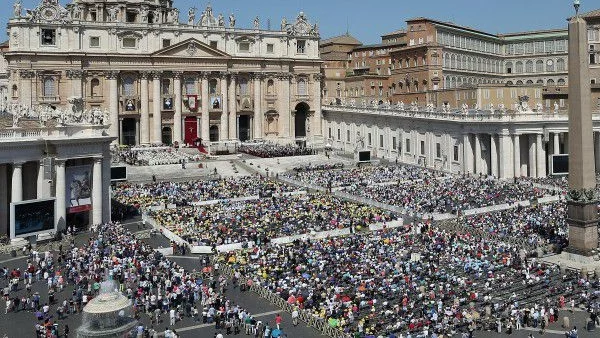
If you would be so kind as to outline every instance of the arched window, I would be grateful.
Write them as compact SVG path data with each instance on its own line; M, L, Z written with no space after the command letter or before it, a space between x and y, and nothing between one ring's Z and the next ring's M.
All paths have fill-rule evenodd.
M513 86L513 82L512 81L508 81L507 80L506 85L511 86Z
M56 95L55 89L56 90L54 78L48 77L44 79L43 84L44 85L43 90L43 95L47 97L54 96Z
M522 86L523 85L523 81L519 80L516 82L517 87L518 86Z
M538 79L536 82L536 84L539 84L543 85L544 83L545 82L541 79Z
M513 73L513 66L512 62L507 62L505 65L505 72L506 74L510 74Z
M451 68L455 69L456 67L457 69L457 65L456 56L454 54L452 54L451 59Z
M211 79L209 82L209 94L213 95L217 93L217 80L215 79Z
M566 84L566 83L565 79L561 78L559 80L558 78L557 85L560 86L565 86Z
M529 60L526 63L526 73L533 73L534 69L534 66L533 61Z
M95 78L93 78L90 82L90 95L91 97L95 97L102 96L100 90L100 83L99 79Z
M241 78L239 82L240 94L241 95L248 95L248 82L246 78Z
M553 79L549 79L548 81L547 79L547 86L554 86L555 82Z
M565 63L564 59L560 58L558 60L557 58L556 67L557 71L562 72L560 71L565 71Z
M533 81L531 80L529 80L525 83L528 85L533 85Z
M162 89L162 94L165 95L169 95L171 92L171 81L168 79L163 79L161 83Z
M445 68L449 68L451 67L450 60L450 59L447 53L444 53L444 66Z
M546 61L546 71L549 72L554 72L554 61L549 59L549 60Z
M269 95L273 95L274 93L274 81L271 79L270 78L267 82L267 94Z
M184 83L185 94L188 95L193 95L197 94L196 87L196 82L194 78L185 78Z
M517 61L519 62L516 62L515 67L515 72L518 73L523 73L523 63L521 61Z
M543 60L537 60L536 62L535 71L538 73L540 73L544 71L544 64Z
M17 85L13 85L12 88L12 97L16 98L17 96L18 98L18 89Z
M304 79L299 79L297 83L297 91L298 95L303 96L308 95L307 93L306 80Z
M135 96L134 80L133 78L128 76L129 77L124 77L122 81L122 91L124 96Z

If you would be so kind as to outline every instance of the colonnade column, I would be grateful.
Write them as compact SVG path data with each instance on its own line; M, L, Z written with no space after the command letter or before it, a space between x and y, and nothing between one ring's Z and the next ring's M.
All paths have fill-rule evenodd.
M44 179L44 161L43 159L39 161L37 180L37 193L36 195L38 199L44 197L44 188L45 184Z
M57 213L56 217L57 221L57 227L58 231L66 229L66 185L65 170L66 160L55 160L56 172L55 195L56 199Z
M229 109L228 102L228 87L227 83L228 75L225 71L220 74L221 94L221 101L222 99L221 106L222 110L220 119L221 129L219 135L219 141L229 140L229 133L228 120L229 118L228 113Z
M162 128L161 105L160 89L161 81L161 72L155 71L157 72L153 72L153 118L152 129L153 133L152 138L152 144L162 144L162 134L161 130Z
M4 234L8 234L8 215L9 211L8 206L9 203L8 198L8 189L0 189L0 233ZM8 181L7 174L7 164L0 164L0 186L7 186Z
M257 73L253 75L254 89L254 139L263 139L263 126L264 122L262 108L262 82L263 74Z
M543 141L542 134L536 134L536 144L537 166L537 177L546 177L546 158L544 149L543 145Z
M109 99L110 121L110 127L109 132L110 136L118 138L119 134L119 111L118 84L117 79L119 72L117 71L109 71L105 74L109 84ZM118 143L118 139L114 141Z
M209 130L210 126L209 107L210 104L209 99L209 72L201 72L201 101L202 106L201 117L201 137L204 143L204 145L208 145L210 141Z
M182 72L173 72L174 82L174 108L173 131L173 143L177 142L177 143L181 145L183 140L182 131L182 87L181 82Z
M521 166L521 162L520 141L520 134L516 134L512 137L514 137L513 147L514 165L514 177L518 177L517 178L522 176Z
M140 132L141 144L150 144L149 121L149 91L148 78L150 73L146 71L142 71L140 74L140 88L141 86L140 95Z
M102 223L102 210L103 206L102 199L102 157L93 158L92 187L92 224L97 225Z
M600 133L596 132L592 134L596 135L595 136L594 143L595 164L596 172L599 172L600 170Z
M535 178L537 177L537 173L536 158L537 160L536 151L536 138L535 134L530 134L529 136L528 134L529 146L529 158L528 165L529 173L529 177Z
M471 144L470 139L470 135L469 133L465 133L463 137L463 170L465 174L472 173L473 173L473 153Z
M498 169L498 156L496 136L495 134L490 134L490 158L491 174L496 177L500 177Z
M289 139L291 135L291 120L290 95L290 79L291 75L288 73L279 73L280 91L278 97L280 101L280 118L279 116L280 124L280 134L284 139Z
M482 159L482 155L481 140L479 134L475 133L474 135L475 151L475 168L474 173L479 174L483 173L482 163L483 163Z
M229 93L229 121L228 125L229 129L229 140L237 140L237 106L236 89L237 83L236 85L236 80L237 74L230 74L230 81L228 95Z
M553 154L560 154L560 133L553 133Z
M513 162L514 158L512 154L511 140L509 135L502 133L498 135L499 151L500 156L503 156L498 160L499 166L499 178L502 179L510 178L514 176L513 172L514 168Z
M22 167L24 163L22 162L14 162L13 165L12 179L11 188L11 202L19 202L23 200L23 188L22 173L23 169Z
M321 95L321 81L324 75L320 74L313 74L314 87L313 92L314 98L313 102L314 110L314 122L313 127L311 130L313 136L318 137L322 137L322 118Z

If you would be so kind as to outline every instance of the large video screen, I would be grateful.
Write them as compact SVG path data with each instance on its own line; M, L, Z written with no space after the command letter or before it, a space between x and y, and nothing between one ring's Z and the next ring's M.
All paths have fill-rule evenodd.
M127 167L123 166L118 166L120 167L111 167L111 181L123 181L127 180Z
M11 238L25 237L47 232L55 231L55 208L56 202L54 198L49 199L42 199L11 203Z
M569 155L565 154L561 154L559 155L552 155L552 174L555 175L564 175L568 174L569 170Z
M76 213L88 211L92 209L91 200L91 192L92 188L91 179L92 165L83 165L81 166L72 166L66 168L67 188L66 202L67 204L67 213Z
M371 152L369 151L359 151L359 162L366 162L371 161Z

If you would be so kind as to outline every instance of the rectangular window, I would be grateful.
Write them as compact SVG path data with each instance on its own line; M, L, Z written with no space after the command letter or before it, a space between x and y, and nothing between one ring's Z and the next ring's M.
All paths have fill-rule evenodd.
M240 42L239 45L239 52L249 52L250 50L250 43L248 42Z
M337 139L340 140L341 138L341 131L338 127L337 132Z
M368 133L368 145L371 146L372 144L372 137L371 133Z
M332 137L332 129L330 126L328 129L328 133L330 140Z
M440 143L436 143L436 158L440 158L442 157L441 150L441 145Z
M136 22L137 17L137 13L133 11L128 11L126 14L126 21L130 23Z
M218 47L218 41L210 41L210 47L214 49L217 49Z
M100 47L100 38L96 36L92 36L94 37L90 37L89 44L91 48L95 48Z
M455 145L453 149L454 150L453 153L454 153L453 156L454 161L459 161L459 146L457 145Z
M165 48L171 46L171 40L169 39L163 39L162 42L162 48Z
M379 144L380 143L379 147L382 148L384 147L384 136L382 135L380 135L380 139L379 142L380 140Z
M274 45L272 44L267 44L267 53L269 54L273 54L274 52Z
M420 141L420 153L421 155L425 155L425 141Z
M56 45L56 30L54 29L42 29L41 32L41 44L45 46L52 46Z
M123 48L136 48L137 43L137 39L136 38L128 37L127 38L123 38L122 42Z
M393 137L392 140L392 146L393 150L396 150L397 148L397 141L396 137Z
M350 130L347 130L347 142L350 142Z
M406 138L406 143L405 141L406 147L406 152L409 153L411 152L411 146L410 139L408 138Z
M306 50L306 41L304 40L297 40L297 54L305 54Z

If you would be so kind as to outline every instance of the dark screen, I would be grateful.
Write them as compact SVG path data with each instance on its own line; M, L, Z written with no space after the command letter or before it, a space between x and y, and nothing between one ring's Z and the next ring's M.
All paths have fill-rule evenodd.
M569 159L568 155L557 155L552 157L553 163L553 174L557 175L564 174L568 174L569 168L568 163Z
M126 180L127 178L127 168L123 166L121 167L111 167L111 180Z
M15 236L19 236L21 235L54 229L55 209L55 200L47 200L43 201L39 201L23 204L16 204L14 207L15 215Z
M360 151L359 154L359 160L360 162L369 161L371 160L370 155L370 151Z

